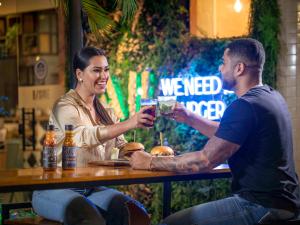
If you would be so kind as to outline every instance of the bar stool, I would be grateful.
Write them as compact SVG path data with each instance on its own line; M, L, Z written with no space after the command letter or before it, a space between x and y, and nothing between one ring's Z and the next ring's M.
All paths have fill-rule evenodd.
M31 207L31 203L18 203L14 204L5 204L2 206L4 210L4 213L2 210L3 225L63 225L62 223L45 219L39 216L32 218L31 218L9 219L9 210L12 209ZM148 214L144 211L140 209L137 205L130 201L125 203L129 214L129 218L128 224L131 225L150 225L150 218Z
M51 221L38 216L34 218L27 218L15 219L11 219L5 220L3 224L6 225L62 225L64 224L55 221Z
M260 223L255 225L300 225L300 216L299 216L296 218L285 221L275 221L268 223Z

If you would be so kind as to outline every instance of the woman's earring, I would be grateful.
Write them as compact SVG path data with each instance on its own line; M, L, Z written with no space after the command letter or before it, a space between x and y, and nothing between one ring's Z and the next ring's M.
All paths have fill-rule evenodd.
M79 82L81 82L82 84L83 80L82 78L81 78L79 78Z

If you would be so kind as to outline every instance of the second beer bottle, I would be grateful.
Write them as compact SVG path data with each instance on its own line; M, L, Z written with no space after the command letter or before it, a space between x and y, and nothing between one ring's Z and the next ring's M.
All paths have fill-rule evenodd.
M76 154L77 148L74 142L73 137L73 129L74 129L73 125L65 125L65 137L62 149L62 168L65 170L72 170L76 168Z

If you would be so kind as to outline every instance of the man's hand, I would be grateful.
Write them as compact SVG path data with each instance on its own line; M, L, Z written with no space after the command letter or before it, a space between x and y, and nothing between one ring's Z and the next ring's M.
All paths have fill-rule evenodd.
M190 116L190 111L186 109L183 105L177 102L176 103L176 104L173 110L173 113L171 117L175 119L176 121L184 123L187 123L187 120Z
M214 121L210 121L210 120L200 116L184 107L183 105L177 102L175 106L174 105L173 113L169 116L179 122L184 123L189 126L190 126L197 130L204 135L210 138L214 135L219 126L219 122Z
M133 153L129 160L130 162L131 167L134 169L146 170L150 170L152 168L150 168L152 157L149 153L142 151L137 151Z

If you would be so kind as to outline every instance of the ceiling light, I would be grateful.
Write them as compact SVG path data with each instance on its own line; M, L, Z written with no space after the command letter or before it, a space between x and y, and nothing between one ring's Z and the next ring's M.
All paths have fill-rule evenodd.
M237 13L241 12L241 11L243 7L241 2L239 1L241 0L236 0L234 5L234 9Z

